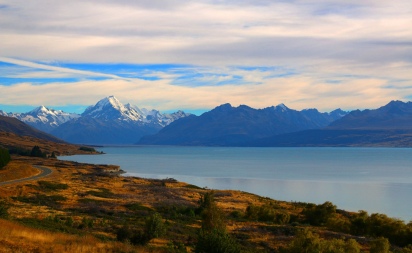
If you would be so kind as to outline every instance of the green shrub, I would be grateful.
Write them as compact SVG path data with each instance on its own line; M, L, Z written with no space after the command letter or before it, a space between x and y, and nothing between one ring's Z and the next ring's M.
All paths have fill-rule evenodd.
M114 197L114 194L108 189L103 188L99 188L99 191L87 191L86 193L90 195L102 198L110 198Z
M168 243L167 252L170 253L188 253L186 246L183 243L179 242L170 242Z
M23 156L30 156L31 151L29 150L18 147L13 147L9 149L9 153L11 154L15 154Z
M68 189L68 185L66 184L57 183L48 181L38 181L40 188L41 189L45 191L52 191Z
M388 240L388 239L381 237L379 238L378 238L373 241L372 241L370 249L370 253L389 253L390 248L390 244Z
M51 195L49 196L41 194L36 194L38 195L30 196L25 196L13 197L13 199L14 199L21 202L28 203L36 205L40 205L47 206L54 208L59 208L60 206L60 201L65 201L66 197L59 195Z
M201 230L198 239L195 249L195 253L237 253L241 252L240 247L236 240L231 237L225 230L215 229L209 231Z
M326 224L326 223L336 212L336 206L331 203L331 202L328 201L324 203L320 205L318 205L310 204L303 212L306 218L306 221L312 225L316 226L320 226Z
M133 232L130 228L129 226L123 226L119 229L118 229L116 234L117 240L123 242L128 241L132 238L133 234Z
M159 213L155 213L147 219L145 225L145 232L149 240L155 238L161 237L165 232L165 227L162 217Z
M0 169L7 165L11 159L10 155L8 150L0 147Z
M249 205L246 210L245 218L251 220L267 222L272 222L278 224L285 224L289 223L290 219L290 215L283 210L276 209L271 205L265 205L258 207L253 205Z
M7 218L8 216L8 211L9 207L8 202L7 204L4 200L0 200L0 218Z
M304 230L299 231L295 237L289 245L281 250L282 253L298 253L302 252L309 253L360 253L360 246L355 240L351 239L345 242L344 240L339 239L325 240L320 238L319 235L315 234L305 228Z

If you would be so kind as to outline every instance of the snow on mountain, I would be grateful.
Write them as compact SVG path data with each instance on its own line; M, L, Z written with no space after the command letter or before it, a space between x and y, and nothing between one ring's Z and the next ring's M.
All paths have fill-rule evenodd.
M158 125L163 127L180 118L185 117L190 115L189 113L185 113L181 111L176 112L171 114L163 113L159 111L154 109L150 110L145 108L140 108L136 106L129 103L124 106L115 96L110 96L103 99L96 103L96 105L88 107L82 115L84 117L89 117L105 121L116 120L127 122L139 122L143 124L151 124Z
M3 116L9 116L9 114L1 110L0 111L0 115Z
M130 103L125 105L126 108L130 108L136 110L141 116L142 114L142 121L146 123L158 124L163 127L167 126L168 125L174 121L187 116L191 115L190 113L186 113L180 110L176 112L170 114L166 113L162 113L159 111L154 109L150 110L145 108L141 108L141 109L136 106L132 105Z
M286 110L291 110L284 104L282 103L278 105L274 108L279 109L283 112L288 111Z
M130 121L141 121L142 117L135 109L129 107L125 107L118 99L113 96L109 96L97 102L96 105L88 107L82 115L84 117L89 117L105 121L117 120L129 122Z
M49 109L44 106L40 106L27 113L9 113L8 116L16 118L38 129L49 133L55 128L68 121L77 118L81 116L73 113L67 113L60 110Z

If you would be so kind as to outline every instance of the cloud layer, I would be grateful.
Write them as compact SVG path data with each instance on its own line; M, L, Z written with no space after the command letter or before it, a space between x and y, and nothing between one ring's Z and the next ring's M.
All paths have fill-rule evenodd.
M263 107L283 102L293 108L318 107L326 111L336 107L353 108L373 108L394 99L408 100L412 94L412 28L412 2L403 0L387 1L300 0L290 1L225 1L215 0L193 1L95 1L30 1L0 1L0 75L0 104L44 104L48 105L91 104L102 97L112 94L139 105L166 110L183 108L208 109L225 102ZM106 69L114 64L126 64L125 69Z

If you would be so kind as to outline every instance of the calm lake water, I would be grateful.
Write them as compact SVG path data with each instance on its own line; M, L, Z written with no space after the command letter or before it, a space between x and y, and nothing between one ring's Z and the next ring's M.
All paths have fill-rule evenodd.
M106 147L97 149L106 153L105 155L79 155L67 157L62 157L58 159L99 164L113 164L120 165L123 170L127 171L126 175L150 178L173 178L203 187L207 187L211 189L235 189L249 192L279 200L319 203L331 201L341 209L352 211L365 210L371 213L384 213L391 217L396 217L408 222L412 220L412 149L390 148L254 148L210 147L129 146L125 147Z

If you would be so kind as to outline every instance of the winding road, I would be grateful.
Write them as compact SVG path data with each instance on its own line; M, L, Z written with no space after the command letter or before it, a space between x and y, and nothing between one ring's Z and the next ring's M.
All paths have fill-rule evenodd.
M53 171L49 168L42 166L32 166L41 171L41 173L37 175L25 178L17 179L9 181L4 182L0 182L0 186L2 186L27 181L39 179L47 176L51 174Z

